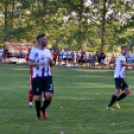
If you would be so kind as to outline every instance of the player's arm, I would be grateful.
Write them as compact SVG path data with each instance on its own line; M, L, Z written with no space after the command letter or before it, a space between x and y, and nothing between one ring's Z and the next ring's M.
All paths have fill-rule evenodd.
M132 64L123 63L125 62L121 61L120 61L121 66L134 66L133 62Z
M40 63L35 63L34 61L30 60L28 62L29 67L30 66L35 67L41 65L43 65L41 66L45 65L45 61Z
M49 64L51 68L53 65L52 59L50 57L49 60Z

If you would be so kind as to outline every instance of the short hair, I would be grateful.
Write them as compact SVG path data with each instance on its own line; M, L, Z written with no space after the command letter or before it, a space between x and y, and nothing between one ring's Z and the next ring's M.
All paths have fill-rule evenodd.
M121 50L125 48L127 48L127 46L121 46Z
M41 38L45 36L45 34L41 34L37 36L37 41Z

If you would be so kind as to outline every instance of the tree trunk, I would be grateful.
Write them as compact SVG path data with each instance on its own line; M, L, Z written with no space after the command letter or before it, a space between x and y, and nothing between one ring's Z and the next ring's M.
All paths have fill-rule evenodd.
M4 12L5 16L5 28L7 25L7 5L5 5L5 14Z
M81 2L81 6L79 14L79 25L80 31L79 29L80 33L80 45L82 48L82 33L83 35L82 31L83 33L82 27L82 23L83 15L84 1L84 0L79 1Z
M103 9L102 20L102 32L101 45L101 50L103 50L103 46L106 45L106 20L107 6L107 0L102 0L104 1L103 5Z

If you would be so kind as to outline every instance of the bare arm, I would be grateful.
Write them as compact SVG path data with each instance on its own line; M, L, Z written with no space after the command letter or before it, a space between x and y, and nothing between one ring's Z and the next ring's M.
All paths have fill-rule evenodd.
M121 66L134 66L134 64L129 64L125 63L122 61L120 62Z
M41 66L45 65L45 62L37 63L36 63L31 60L29 60L28 63L29 66L35 67L39 65L43 65Z
M52 60L53 59L49 58L49 64L52 68L53 65Z

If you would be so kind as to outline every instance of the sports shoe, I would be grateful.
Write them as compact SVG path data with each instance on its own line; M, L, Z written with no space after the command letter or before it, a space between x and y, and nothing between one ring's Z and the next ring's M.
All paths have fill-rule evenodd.
M119 103L117 101L115 102L114 102L113 106L117 108L118 109L120 109Z
M112 106L111 107L107 107L107 109L111 110L115 110Z
M41 120L41 116L37 116L37 120Z
M42 111L42 112L44 119L47 119L48 117L47 113L44 111Z

